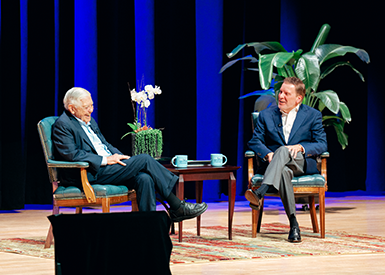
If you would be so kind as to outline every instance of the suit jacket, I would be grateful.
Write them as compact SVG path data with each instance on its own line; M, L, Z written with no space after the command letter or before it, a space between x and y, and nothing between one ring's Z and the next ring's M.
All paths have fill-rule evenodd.
M290 145L301 144L305 150L305 174L310 174L319 173L317 168L316 157L326 151L327 151L327 144L326 135L323 128L322 121L322 116L319 111L301 103L287 143L285 141L282 124L282 117L279 108L276 106L271 107L260 112L252 138L248 144L249 148L255 152L259 158L263 159L268 153L273 152L282 146ZM267 166L266 161L262 170Z
M97 172L99 171L102 160L102 156L99 156L87 135L82 128L78 120L68 112L66 110L57 120L53 126L52 139L55 148L54 155L57 160L88 162L90 166L87 170L88 174L88 178L90 182L95 181ZM79 171L73 171L77 169L64 169L60 175L61 177L62 184L67 185L80 185L80 175ZM119 153L117 154L122 154L118 149L109 144L101 133L95 120L91 117L91 127L100 140L105 144L112 154Z

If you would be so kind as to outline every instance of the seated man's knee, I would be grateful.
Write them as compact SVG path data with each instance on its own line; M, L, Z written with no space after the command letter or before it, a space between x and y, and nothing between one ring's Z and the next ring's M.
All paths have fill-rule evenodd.
M153 159L150 155L146 154L142 154L138 155L139 157L145 160L151 160L149 159L153 160Z
M274 154L281 153L288 153L289 152L287 147L285 146L280 146L274 153Z
M141 189L145 188L149 188L153 189L154 187L154 182L151 176L145 173L140 173L135 177L136 179L136 185L138 189L138 187Z

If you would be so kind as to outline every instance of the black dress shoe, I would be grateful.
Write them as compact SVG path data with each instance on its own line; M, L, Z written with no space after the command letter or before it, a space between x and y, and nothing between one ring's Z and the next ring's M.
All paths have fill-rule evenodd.
M248 189L245 193L245 197L250 203L250 207L255 210L259 210L261 203L261 199L254 193L252 189Z
M169 210L169 213L171 218L173 222L179 222L188 219L194 218L202 214L206 211L208 207L206 203L197 203L193 204L193 203L186 202L183 200L180 207L176 210Z
M289 234L288 241L291 242L301 242L301 239L300 230L298 226L294 226L292 227L291 228Z

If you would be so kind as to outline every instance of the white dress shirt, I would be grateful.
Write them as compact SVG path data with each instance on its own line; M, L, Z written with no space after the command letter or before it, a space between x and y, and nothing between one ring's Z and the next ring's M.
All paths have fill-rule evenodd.
M112 155L105 144L103 144L99 138L92 129L91 126L90 122L86 124L85 122L75 117L79 122L82 128L90 140L96 151L98 155L103 157L101 165L103 166L107 165L107 157Z
M298 112L300 104L299 104L288 113L286 113L281 110L282 116L283 133L284 135L286 144L287 144L289 139L292 128Z

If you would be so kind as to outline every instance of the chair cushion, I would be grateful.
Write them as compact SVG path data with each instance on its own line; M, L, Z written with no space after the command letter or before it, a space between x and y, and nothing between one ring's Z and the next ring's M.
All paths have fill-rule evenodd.
M292 182L293 186L296 187L323 187L325 184L325 179L322 175L318 174L315 174L311 175L305 175L297 177L293 177ZM255 174L251 179L252 187L257 187L261 185L263 179L263 175L259 174Z
M128 194L128 188L125 186L107 185L103 185L96 184L92 185L93 189L94 189L96 198L101 197L110 197L124 195ZM59 186L55 192L54 193L54 198L57 199L68 199L85 198L85 196L83 192L78 188L73 186L67 187Z

